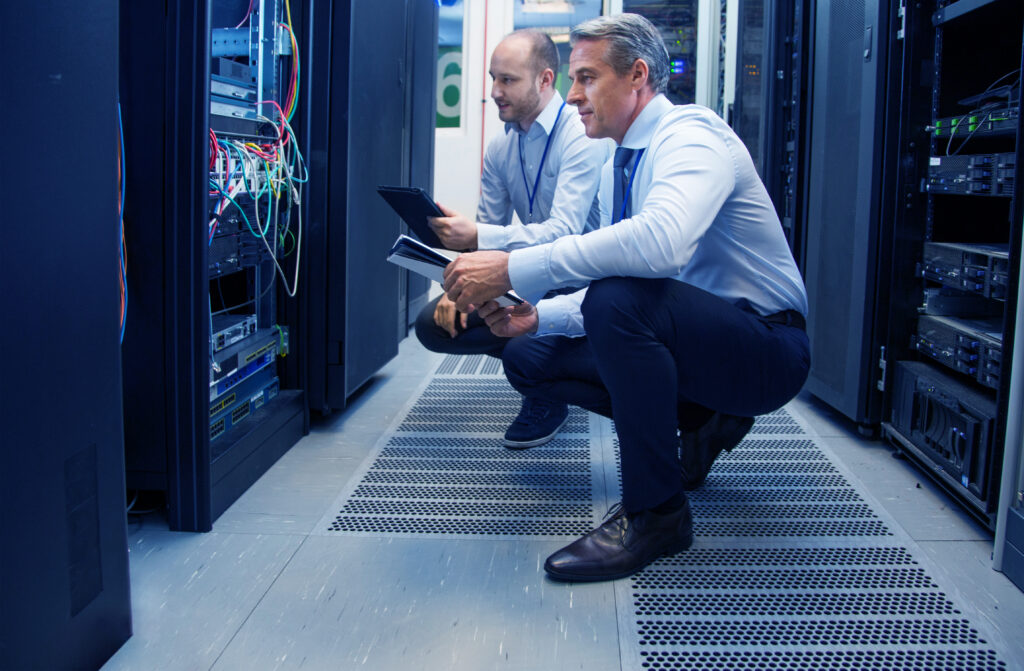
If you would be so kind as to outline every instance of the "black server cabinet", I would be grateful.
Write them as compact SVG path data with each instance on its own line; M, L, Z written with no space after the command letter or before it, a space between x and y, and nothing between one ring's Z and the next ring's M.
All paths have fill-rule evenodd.
M66 1L53 3L3 3L0 7L0 66L7 95L0 116L9 132L5 144L11 154L0 169L0 197L5 237L0 253L5 321L1 343L7 355L2 374L3 437L0 464L0 669L74 669L99 667L132 635L125 512L121 385L119 255L118 3L108 0L85 3Z
M806 389L863 426L876 424L881 418L881 394L878 388L880 349L884 325L877 318L886 282L879 274L879 242L883 223L880 219L883 145L886 129L883 125L889 32L886 0L833 0L817 3L814 24L815 45L810 69L811 105L808 115L808 148L805 191L805 236L803 266L809 301L808 331L812 365Z
M439 13L436 3L425 0L414 0L409 4L406 61L409 65L409 89L406 99L407 124L405 133L407 166L408 184L421 187L434 194L433 174L435 155L435 139ZM417 274L402 270L405 280L405 295L400 302L400 318L403 311L405 317L399 321L399 341L405 336L422 308L426 305L431 281Z
M258 380L250 367L262 363L267 354L251 351L257 363L232 361L232 374L213 384L219 354L227 351L215 336L213 298L232 303L232 294L252 295L250 313L224 338L233 338L251 328L261 332L277 328L275 304L285 293L270 283L274 266L258 250L255 263L241 248L233 257L235 281L222 288L218 282L221 271L214 255L224 250L216 238L233 224L245 236L234 210L214 211L217 227L210 225L213 175L211 130L245 140L268 134L250 115L255 97L246 92L245 76L233 81L230 63L217 57L225 42L214 35L214 27L233 24L251 7L281 7L281 3L211 0L207 2L121 3L122 79L127 157L127 245L130 257L139 261L129 265L128 284L138 310L129 318L124 351L125 447L128 489L165 491L169 526L173 529L203 531L308 429L308 413L300 375L274 377L275 362L265 365ZM237 118L217 112L212 74L216 74L244 100ZM302 325L284 323L271 349L281 352L289 341L292 354L301 357ZM234 379L244 379L248 388L219 395L216 407L211 396ZM283 20L267 13L258 19L267 32ZM273 85L267 84L261 92L279 97ZM264 71L263 82L273 81L273 72ZM295 27L300 45L306 39ZM269 38L258 43L277 44Z
M1024 7L1015 0L944 0L934 4L894 4L891 11L898 30L893 72L901 85L893 97L892 127L897 128L888 162L897 178L886 216L894 222L889 270L893 289L883 317L887 322L884 433L891 444L916 462L984 525L995 527L1008 413L1021 411L1008 406L1019 278L1022 208L1016 168L1021 158L1020 84L1024 34Z
M326 414L345 407L349 397L398 352L398 344L425 298L426 284L413 280L383 259L403 227L400 220L377 193L375 187L386 184L430 187L433 164L434 85L436 74L437 6L426 0L389 0L371 3L314 3L311 19L316 62L324 63L319 76L311 82L310 135L314 162L311 191L321 191L324 199L315 201L310 223L308 355L310 408Z

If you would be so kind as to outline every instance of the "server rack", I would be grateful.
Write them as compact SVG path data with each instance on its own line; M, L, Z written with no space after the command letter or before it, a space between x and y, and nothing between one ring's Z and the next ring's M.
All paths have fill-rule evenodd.
M811 371L805 388L859 424L869 434L881 418L882 396L877 386L885 326L882 307L886 304L889 284L879 265L887 251L879 241L887 237L888 221L880 217L885 179L883 159L887 135L892 129L884 122L891 33L887 0L817 2L813 20L814 46L809 69L810 107L805 133L807 140L806 168L801 207L805 221L801 254L809 301L808 332L811 344Z
M121 419L120 334L124 311L119 305L119 246L118 2L108 0L85 3L66 0L52 3L3 3L0 7L0 64L7 96L0 117L9 131L5 145L11 156L0 167L0 198L5 236L0 255L5 323L1 340L6 357L0 384L3 432L0 467L0 669L98 669L132 634L124 494L124 458Z
M129 269L129 284L137 288L141 314L129 322L125 351L125 420L128 488L165 492L171 528L208 531L215 519L309 428L309 407L325 413L345 406L347 398L397 353L397 343L407 333L409 306L423 303L427 287L383 261L401 227L398 218L374 192L378 183L430 185L433 159L433 113L437 10L430 0L393 0L377 3L333 3L310 0L209 0L190 4L173 0L166 3L122 3L122 68L125 78L131 256L148 260Z
M146 261L132 266L127 277L141 310L127 325L124 374L127 481L128 489L165 491L169 526L181 530L209 530L214 520L308 429L308 413L299 375L284 382L277 374L278 359L302 339L301 329L281 321L278 306L293 285L295 259L283 249L299 243L299 199L280 196L305 188L282 173L289 168L278 139L288 127L267 99L286 108L293 33L300 45L305 40L298 23L288 26L287 3L275 0L210 0L206 2L122 3L122 63L128 157L126 214L130 256ZM300 141L285 135L292 148Z
M400 219L376 193L377 185L413 185L428 188L432 186L438 8L428 0L389 0L372 3L311 3L309 18L315 54L311 59L320 76L311 79L308 124L313 165L311 189L315 194L310 214L310 249L325 251L308 257L308 310L304 319L309 372L306 382L310 408L324 414L346 407L349 398L369 380L379 368L396 355L399 342L426 299L428 284L385 262L385 252L404 229Z
M891 300L882 308L888 324L885 347L883 435L895 448L913 460L982 523L993 529L1000 514L998 503L1008 413L1009 386L1017 306L1022 210L1016 167L1021 157L1020 80L1024 8L1013 0L945 0L935 3L892 3L891 14L894 27L893 76L900 84L891 101L892 127L899 129L892 139L887 160L897 176L882 216L893 222L888 272L892 278Z

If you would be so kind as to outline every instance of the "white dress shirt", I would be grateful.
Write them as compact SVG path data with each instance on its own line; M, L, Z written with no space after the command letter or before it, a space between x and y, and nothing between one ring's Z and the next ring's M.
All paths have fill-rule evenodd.
M596 198L602 167L614 145L609 141L598 141L587 138L576 108L567 104L562 108L563 99L557 91L527 132L522 131L518 124L507 123L504 135L493 140L487 147L481 181L481 197L476 217L479 249L512 250L552 241L564 235L579 234L598 228L600 220ZM549 134L551 141L538 183L537 175ZM538 184L531 217L529 195L534 193L534 183ZM513 209L522 223L511 224Z
M565 236L550 243L511 252L508 272L515 291L537 305L539 319L538 334L585 335L579 308L586 290L538 301L550 289L584 284L605 277L674 278L703 289L737 305L746 306L764 316L788 309L807 315L807 300L804 285L769 197L740 138L710 109L696 105L675 106L659 94L638 115L623 138L622 146L643 150L629 194L633 216L610 226L612 191L612 162L608 159L602 174L600 194L602 228L583 235Z

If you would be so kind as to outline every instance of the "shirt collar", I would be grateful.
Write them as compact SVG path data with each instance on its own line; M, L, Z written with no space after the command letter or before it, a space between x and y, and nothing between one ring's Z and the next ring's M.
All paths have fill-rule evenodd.
M629 127L622 141L621 146L633 149L640 149L649 146L653 133L664 114L671 110L674 106L663 94L659 94L652 98Z
M558 119L558 113L564 99L556 89L551 99L531 126L530 131L532 131L534 126L538 124L543 128L545 135L551 134L555 124ZM522 131L518 124L509 122L505 124L506 135L511 130L515 130L520 133L526 135L528 131Z

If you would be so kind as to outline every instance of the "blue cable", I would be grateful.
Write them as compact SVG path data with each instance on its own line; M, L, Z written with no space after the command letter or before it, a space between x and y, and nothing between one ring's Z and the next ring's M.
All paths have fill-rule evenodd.
M120 101L117 105L120 138L121 168L121 185L119 219L119 242L121 265L121 275L124 288L124 304L120 336L120 343L123 343L127 318L128 296L128 285L126 275L126 263L124 243L124 212L126 177L126 171L125 150L122 115Z
M248 228L254 237L262 237L255 232L243 208L217 184L211 180L210 182L210 186L215 189L225 198L238 209L246 223ZM263 236L265 237L267 230L269 230L269 221L267 225L263 230ZM207 244L212 244L213 235L211 235Z

